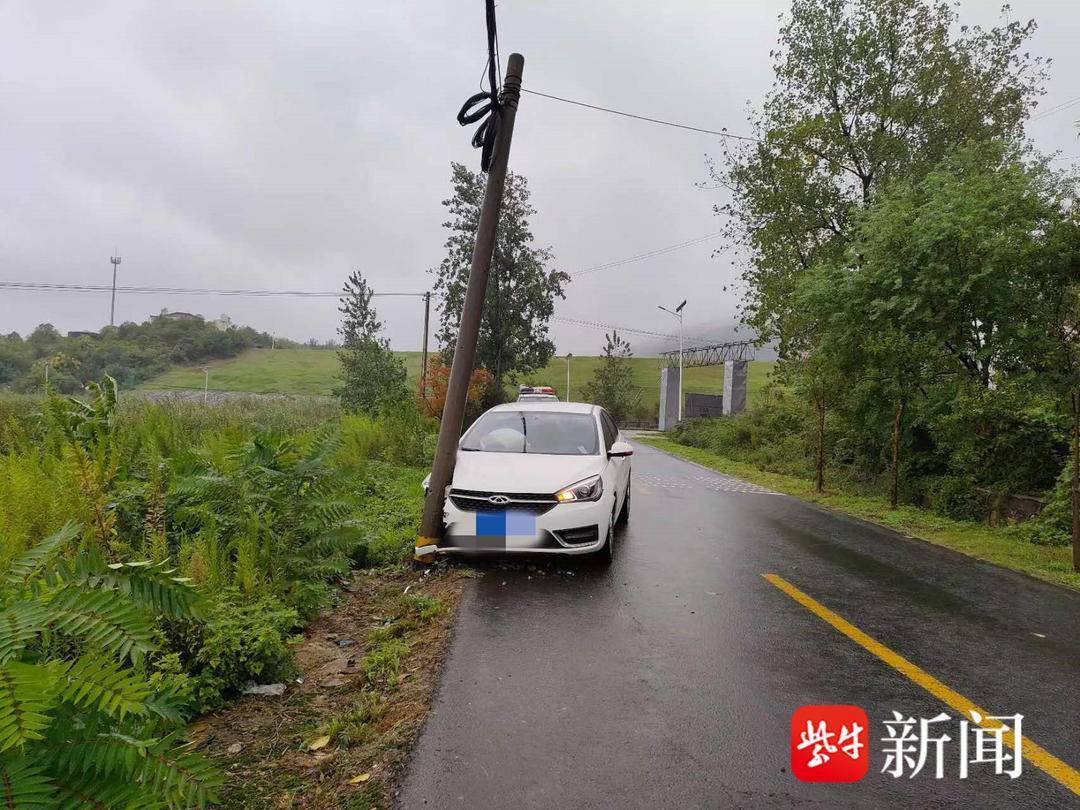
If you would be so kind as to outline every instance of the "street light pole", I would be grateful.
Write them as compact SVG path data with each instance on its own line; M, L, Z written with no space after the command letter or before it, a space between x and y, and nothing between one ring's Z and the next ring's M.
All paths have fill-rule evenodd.
M662 306L658 306L658 308L676 317L679 322L679 367L678 403L677 418L680 423L683 417L683 356L684 352L683 329L683 318L682 311L688 301L685 300L673 310L668 309Z
M110 326L114 326L115 310L115 297L116 289L117 269L121 262L118 250L116 250L116 255L109 258L113 266L112 289L110 316Z
M566 396L566 401L571 402L571 388L570 384L571 372L571 360L573 356L569 351L566 357L567 365L567 373Z

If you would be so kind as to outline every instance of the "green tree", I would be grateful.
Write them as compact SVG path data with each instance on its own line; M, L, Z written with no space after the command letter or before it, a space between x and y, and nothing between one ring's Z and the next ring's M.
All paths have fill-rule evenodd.
M820 377L811 384L822 387L847 379L848 396L869 399L874 409L889 414L891 426L886 454L890 471L889 500L892 507L897 507L906 413L913 398L940 377L943 365L940 346L928 335L915 331L906 332L904 320L895 318L896 298L889 294L897 289L893 266L867 263L857 267L829 264L819 265L800 279L796 296L802 305L814 311L823 327L816 350L815 373Z
M950 360L951 370L988 389L995 375L1017 370L1024 364L1031 336L1026 309L1037 298L1045 281L1036 270L1046 247L1046 236L1059 220L1071 191L1040 165L1025 165L1022 154L1001 142L963 144L920 180L899 180L881 193L859 222L855 251L859 260L887 276L892 288L881 290L888 301L887 314L908 333L925 335L937 342Z
M1031 314L1028 362L1032 369L1057 397L1070 417L1071 517L1071 533L1074 569L1080 572L1080 207L1075 196L1063 208L1061 217L1038 236L1043 238L1044 249L1035 265L1035 272L1040 276L1039 295L1026 300L1027 311Z
M716 210L731 217L728 236L745 246L751 259L742 276L747 290L742 317L764 339L777 340L782 356L790 350L793 294L797 278L820 261L843 262L856 232L859 210L868 205L879 189L898 178L925 176L956 144L997 138L1015 142L1040 90L1045 72L1043 62L1021 51L1034 29L1034 23L1009 22L989 30L959 26L953 5L922 0L794 0L774 54L776 82L752 124L757 140L725 151L723 167L709 164L714 178L732 192L732 201Z
M489 371L494 381L485 394L485 407L505 399L505 385L546 366L556 350L547 333L556 297L564 297L564 287L570 277L564 272L546 269L552 258L550 250L534 246L529 220L535 213L525 177L508 173L477 346L476 365ZM444 226L450 233L445 244L446 256L435 270L435 290L443 296L439 328L436 335L444 362L451 366L470 269L474 242L484 192L485 176L455 162L452 167L453 196L443 202L450 215Z
M860 214L846 263L825 263L805 274L796 286L793 341L809 342L815 356L867 383L864 389L853 387L849 396L874 396L892 404L892 477L889 497L895 504L905 417L913 401L934 399L937 407L968 408L973 399L965 393L965 385L991 390L1024 375L1069 375L1069 356L1049 364L1047 357L1068 347L1068 340L1047 341L1071 323L1065 302L1073 280L1070 276L1068 213L1075 197L1075 185L999 142L961 145L919 180L896 180ZM986 424L977 429L992 435L997 426ZM1009 385L1010 398L1025 386Z
M632 351L629 343L614 331L605 335L606 342L600 364L595 371L592 380L583 386L582 395L585 401L601 406L607 410L617 423L631 417L640 398L640 394L633 381L633 371L631 365Z
M797 357L788 356L778 362L778 377L788 383L796 393L810 402L814 414L813 435L815 477L814 481L815 491L821 494L825 489L826 427L828 414L845 392L846 370L831 353L818 349L804 352Z
M388 340L380 337L383 326L372 303L373 292L359 271L354 271L347 279L339 307L343 320L338 331L342 338L342 347L338 354L341 367L339 378L343 384L334 392L347 410L376 414L388 402L399 402L404 398L406 373L403 363L390 349Z

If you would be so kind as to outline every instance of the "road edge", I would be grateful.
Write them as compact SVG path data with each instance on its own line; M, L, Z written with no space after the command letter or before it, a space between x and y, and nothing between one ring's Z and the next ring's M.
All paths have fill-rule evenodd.
M707 465L679 451L683 448L714 458L717 462L731 464L729 460L703 449L679 444L661 434L646 435L638 434L632 438L660 452L705 470L771 489L779 495L792 498L821 511L886 530L904 538L917 541L961 556L1012 574L1019 575L1044 585L1051 585L1076 597L1080 597L1080 576L1066 572L1063 577L1051 571L1043 572L1029 570L1011 565L1004 561L981 556L949 542L943 537L924 536L843 508L837 505L803 497L794 492L787 492L775 488L776 479L795 477L763 472L759 481ZM966 525L956 521L948 521L962 527Z

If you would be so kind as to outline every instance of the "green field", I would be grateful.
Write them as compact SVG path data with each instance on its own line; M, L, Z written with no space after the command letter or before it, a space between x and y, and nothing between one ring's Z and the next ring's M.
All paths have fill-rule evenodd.
M235 358L209 363L209 389L241 392L322 395L330 394L335 386L338 363L336 351L327 349L292 348L288 349L253 349ZM657 410L659 392L659 362L655 357L632 358L635 382L641 393L642 401L652 414ZM204 382L203 366L175 368L142 385L142 390L159 390L202 389ZM723 369L717 366L686 369L685 392L722 393ZM553 360L545 370L522 379L523 383L554 386L561 398L566 398L566 358L562 357ZM575 356L571 362L570 396L575 399L593 375L602 358L594 356ZM766 382L773 363L769 361L754 361L750 363L748 384L749 397L753 398ZM420 352L402 352L410 379L417 380L420 364Z
M179 390L202 389L206 381L210 389L237 392L313 395L330 395L337 384L338 360L336 349L287 348L283 349L252 349L234 358L207 363L209 378L205 380L203 365L188 367L177 367L141 385L140 390ZM417 379L420 365L420 352L402 352L411 379Z

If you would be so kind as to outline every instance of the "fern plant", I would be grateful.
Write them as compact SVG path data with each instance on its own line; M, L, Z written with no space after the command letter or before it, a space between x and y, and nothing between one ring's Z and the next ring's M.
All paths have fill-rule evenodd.
M243 443L219 461L207 454L190 454L174 461L170 484L175 534L212 538L228 547L225 557L232 562L231 572L210 571L208 577L240 586L249 595L262 586L276 592L310 618L325 600L327 582L348 572L365 543L365 535L353 518L359 504L352 477L334 462L342 450L339 432L328 430L318 433L303 449L292 440L265 433ZM218 565L221 554L203 564Z
M118 411L117 385L114 379L106 375L101 383L92 382L87 386L90 396L88 403L74 397L50 396L46 401L46 417L59 432L76 474L77 485L85 500L87 517L92 535L100 547L110 551L116 538L116 518L112 505L111 491L119 469L116 436L119 418Z
M165 563L107 563L94 552L69 553L80 526L70 522L59 531L11 560L3 571L0 589L0 806L11 808L166 808L199 807L213 801L219 778L215 768L181 739L180 732L186 713L186 700L172 688L154 688L148 675L146 657L156 649L156 617L195 618L199 609L197 593Z

